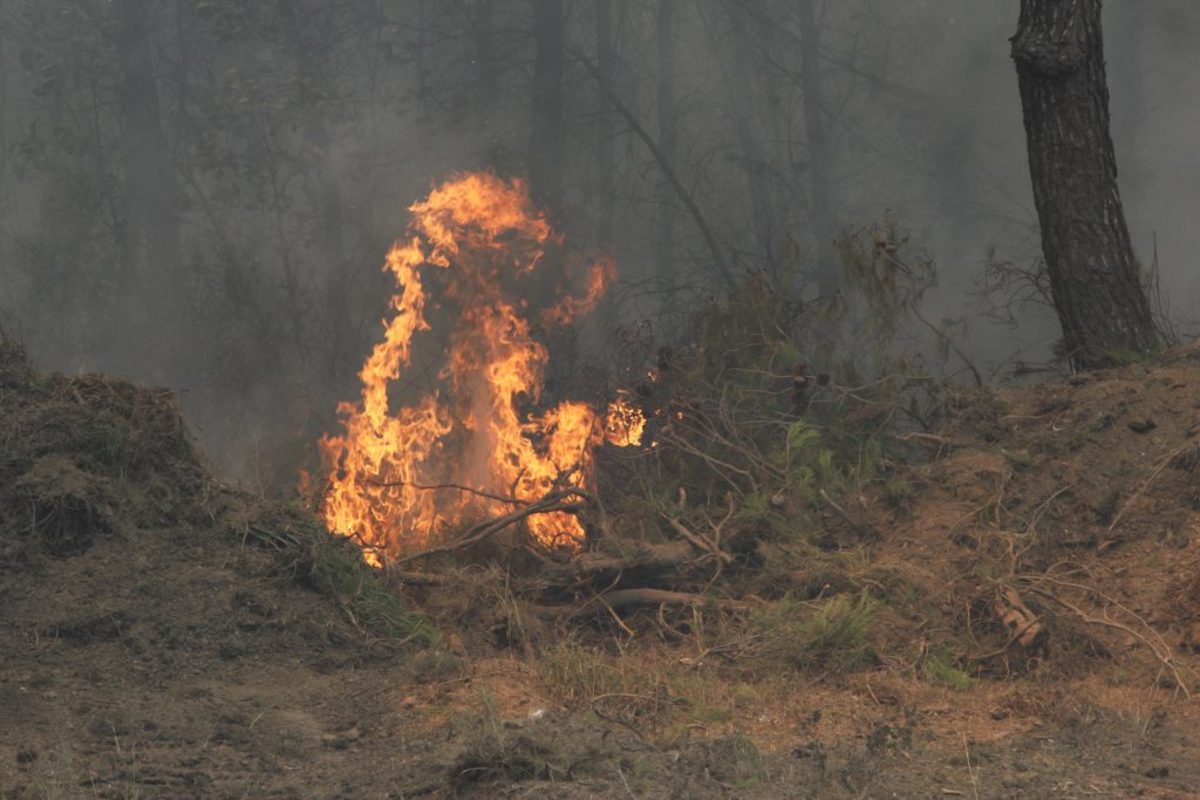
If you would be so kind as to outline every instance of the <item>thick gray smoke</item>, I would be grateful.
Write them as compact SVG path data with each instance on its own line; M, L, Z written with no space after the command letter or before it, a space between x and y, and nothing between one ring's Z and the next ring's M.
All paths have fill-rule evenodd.
M890 221L937 264L938 285L924 297L924 316L949 330L982 371L1053 358L1057 320L1020 285L996 286L995 277L1037 272L1040 250L1028 176L1020 106L1008 41L1016 25L1017 1L745 0L480 0L458 3L363 0L244 2L11 0L0 11L0 324L24 339L46 368L107 371L178 388L208 450L229 474L268 490L285 486L340 400L354 394L356 372L385 315L389 284L378 268L390 242L405 231L406 206L454 171L481 169L528 177L571 247L614 250L623 280L592 339L602 341L614 322L648 317L674 319L750 270L797 294L812 292L832 235ZM1189 0L1114 0L1106 5L1108 72L1122 192L1136 247L1181 333L1200 315L1198 164L1192 150L1200 105L1200 7ZM437 366L424 362L413 369L415 382Z

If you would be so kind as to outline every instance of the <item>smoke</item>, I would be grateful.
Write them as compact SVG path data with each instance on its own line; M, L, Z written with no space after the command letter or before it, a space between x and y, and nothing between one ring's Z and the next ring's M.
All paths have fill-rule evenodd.
M277 4L150 2L65 5L15 0L0 12L0 323L22 337L45 367L112 372L177 388L207 450L227 474L268 491L284 489L357 381L356 372L388 312L389 280L380 269L391 241L403 233L409 205L453 172L482 169L513 177L529 173L536 55L548 33L534 21L540 5L517 0L452 3L288 0ZM611 249L622 275L587 339L605 344L615 323L648 317L660 331L723 288L702 224L733 272L760 271L784 291L813 292L812 154L807 137L798 4L792 0L617 1L564 4L563 112L556 124L563 144L560 200L551 215L575 247ZM932 321L956 320L962 348L983 370L1050 357L1059 333L1050 309L978 294L989 261L1033 270L1040 254L1014 70L1008 52L1018 4L924 0L902 3L816 1L820 43L821 114L828 136L829 201L838 230L855 231L889 217L938 264L939 285L925 296L923 314ZM1112 0L1105 7L1114 138L1126 211L1139 257L1157 272L1161 294L1182 333L1200 316L1200 273L1193 269L1200 166L1191 150L1200 110L1200 8L1187 0ZM166 207L178 229L177 264L160 264L151 255ZM160 168L130 141L134 126L160 131L168 166ZM642 130L636 132L595 82L599 72ZM137 235L135 219L158 219ZM119 11L138 24L121 29ZM1015 325L996 320L1011 309Z

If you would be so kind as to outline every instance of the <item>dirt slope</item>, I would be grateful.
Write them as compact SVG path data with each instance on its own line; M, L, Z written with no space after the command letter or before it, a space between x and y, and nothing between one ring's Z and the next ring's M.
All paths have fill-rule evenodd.
M535 661L505 649L482 651L443 628L442 645L426 648L373 633L335 597L312 589L302 561L263 545L265 527L287 540L287 514L217 485L194 454L169 396L102 378L36 374L14 344L0 345L0 798L814 797L1200 797L1200 714L1182 690L1199 692L1200 548L1195 436L1200 416L1200 360L1189 350L1156 367L1138 366L1062 384L968 398L939 437L913 443L933 451L930 463L907 473L908 490L866 496L862 508L879 537L868 545L873 580L902 582L935 604L897 611L904 619L876 667L846 676L801 675L726 691L728 705L661 736L561 699ZM1037 645L1024 650L982 619L1000 584L1015 588L1046 629ZM930 680L918 669L931 643L961 639L980 681L959 690ZM634 641L627 656L698 681L711 666L677 646Z

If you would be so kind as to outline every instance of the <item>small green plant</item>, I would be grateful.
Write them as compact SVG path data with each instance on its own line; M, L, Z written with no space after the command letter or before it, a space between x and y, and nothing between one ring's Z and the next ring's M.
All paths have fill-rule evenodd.
M431 647L438 642L437 632L424 616L410 609L404 599L387 589L357 551L331 537L314 541L310 547L310 578L315 588L331 595L338 603L351 622L378 635L413 643L422 647Z
M705 757L705 770L719 781L736 788L747 789L759 784L768 777L762 754L749 738L739 733L719 738L705 744L703 749Z
M933 654L924 659L921 665L921 673L926 681L958 691L964 691L973 687L978 683L978 679L952 664L949 659L939 654Z
M499 718L494 699L486 693L481 698L482 710L467 724L472 728L467 745L451 768L451 783L459 792L473 785L529 780L566 780L570 774L570 768L563 761L563 753L559 752L554 740L525 731L516 726L510 728Z
M1027 469L1033 465L1033 458L1029 451L1024 449L1018 450L1002 450L1002 452L1010 463L1014 470L1022 471Z
M752 618L751 625L764 644L764 655L774 660L805 669L823 669L841 672L857 669L875 662L877 655L872 642L871 629L878 607L877 601L864 594L857 597L839 595L817 603L801 603L790 600L783 600Z
M904 510L910 507L915 497L915 492L911 483L901 478L893 477L885 482L883 489L884 499L888 507L894 510Z

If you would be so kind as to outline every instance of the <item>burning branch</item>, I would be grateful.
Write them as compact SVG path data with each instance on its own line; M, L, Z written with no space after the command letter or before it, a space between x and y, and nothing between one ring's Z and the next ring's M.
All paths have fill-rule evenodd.
M580 489L572 487L559 490L521 508L496 518L477 523L469 528L463 535L444 545L417 552L395 560L391 564L397 567L436 555L461 550L480 543L503 530L535 515L559 513L574 514L586 508L586 501L592 498L588 493Z
M520 521L541 546L579 548L586 535L567 498L585 495L593 485L593 449L600 444L636 445L645 422L638 409L618 400L604 413L575 400L544 408L539 402L550 353L534 336L527 309L514 282L538 268L549 243L561 239L533 206L523 184L483 173L456 176L413 205L408 236L394 245L384 265L397 282L383 336L361 367L362 398L339 406L343 431L320 441L329 487L321 504L327 528L358 543L375 567L438 539L467 519L494 517L445 547L457 550ZM442 300L457 307L457 326L442 338L447 361L438 374L442 385L398 410L389 390L410 365L417 335L433 330L423 315L429 302L424 275L431 270L444 270ZM543 316L564 325L593 308L615 276L615 265L604 259L593 265L584 297L562 296ZM405 558L421 558L446 548L435 548Z

